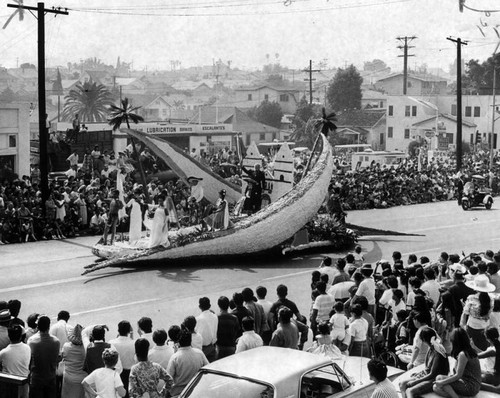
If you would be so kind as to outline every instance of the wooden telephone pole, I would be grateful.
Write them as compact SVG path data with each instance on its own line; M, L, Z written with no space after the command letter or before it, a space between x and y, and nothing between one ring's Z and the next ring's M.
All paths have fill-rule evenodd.
M457 121L456 144L456 171L459 172L462 167L462 88L461 53L461 49L462 45L467 45L467 42L463 41L459 38L455 39L448 37L447 40L451 41L457 44Z
M45 13L68 15L67 10L55 9L45 9L44 2L39 2L36 7L26 6L19 4L7 4L7 7L32 11L37 11L38 35L38 96L39 118L39 139L41 190L42 196L42 210L45 214L45 202L49 196L48 181L48 155L47 151L48 137L48 132L46 108L45 75Z
M402 42L403 44L402 46L398 46L398 48L403 50L403 55L399 55L398 57L403 57L404 59L404 65L403 88L403 95L407 95L407 88L408 82L407 84L408 70L408 57L412 57L416 55L412 54L408 54L408 50L409 48L413 48L415 46L409 46L408 44L415 39L416 39L416 36L409 37L405 36L406 37L397 37L396 39Z
M304 79L305 81L309 81L309 87L310 101L310 105L312 105L313 101L313 92L312 83L315 79L312 78L312 73L314 72L318 72L322 71L318 69L314 70L312 68L312 60L310 60L309 65L309 69L304 69L303 72L309 72L309 79Z

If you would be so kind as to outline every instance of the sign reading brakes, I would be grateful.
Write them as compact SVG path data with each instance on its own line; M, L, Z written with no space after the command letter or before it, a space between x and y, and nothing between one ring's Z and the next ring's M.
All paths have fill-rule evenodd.
M232 132L232 124L225 124L203 125L195 124L191 125L171 124L147 123L141 123L134 126L134 129L150 134L181 134L219 132Z

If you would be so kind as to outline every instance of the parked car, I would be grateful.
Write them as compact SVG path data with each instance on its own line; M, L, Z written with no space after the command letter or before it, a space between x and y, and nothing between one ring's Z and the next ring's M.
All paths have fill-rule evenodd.
M368 358L354 357L347 357L342 360L332 360L323 356L302 351L275 347L265 346L239 353L214 362L202 368L181 393L180 398L232 398L236 397L247 398L288 398L331 397L339 398L347 396L354 398L369 397L375 386L369 378L367 367ZM389 366L388 378L392 380L403 371Z
M467 182L464 186L463 194L462 198L461 203L463 210L467 210L473 207L478 207L483 206L487 209L491 209L493 202L493 200L490 189L484 186L485 182L485 177L478 175L472 176L472 181Z

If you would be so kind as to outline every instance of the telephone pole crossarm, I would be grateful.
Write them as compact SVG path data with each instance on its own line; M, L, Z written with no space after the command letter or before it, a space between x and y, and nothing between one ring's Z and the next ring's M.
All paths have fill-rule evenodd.
M313 93L312 87L312 83L315 79L312 78L312 73L321 72L321 70L319 69L312 70L312 60L310 60L309 67L310 68L302 70L303 72L307 72L309 73L309 77L308 79L304 79L304 81L309 81L310 102L310 105L312 105L313 101L313 96L312 91Z

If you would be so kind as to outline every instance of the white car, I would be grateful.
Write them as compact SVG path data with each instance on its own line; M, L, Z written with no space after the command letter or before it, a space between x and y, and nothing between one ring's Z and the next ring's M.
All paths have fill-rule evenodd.
M326 357L319 355L297 350L265 346L257 348L233 355L214 362L202 368L181 393L180 397L185 398L296 398L322 398L331 397L340 398L345 396L364 398L369 397L375 386L369 378L367 367L368 358L354 357L348 357L344 360L332 360ZM391 380L401 373L400 369L389 367L388 378Z

